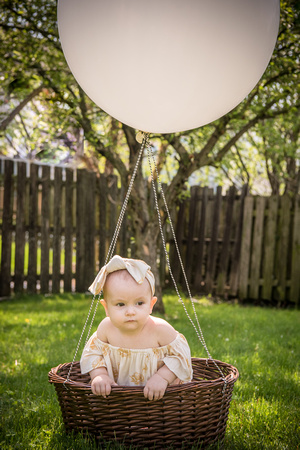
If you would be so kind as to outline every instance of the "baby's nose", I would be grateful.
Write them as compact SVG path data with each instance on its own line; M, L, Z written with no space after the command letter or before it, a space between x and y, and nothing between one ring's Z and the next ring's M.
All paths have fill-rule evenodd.
M129 306L126 311L126 314L132 316L130 315L134 315L135 314L135 310L134 307L130 306Z

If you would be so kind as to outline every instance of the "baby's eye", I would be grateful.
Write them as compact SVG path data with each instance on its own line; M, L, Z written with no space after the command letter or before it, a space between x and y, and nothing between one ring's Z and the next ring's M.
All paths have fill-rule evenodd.
M121 307L124 306L124 303L120 302L118 304L117 302L117 306Z
M144 304L144 302L142 301L140 301L136 303L138 304L136 305L140 306Z

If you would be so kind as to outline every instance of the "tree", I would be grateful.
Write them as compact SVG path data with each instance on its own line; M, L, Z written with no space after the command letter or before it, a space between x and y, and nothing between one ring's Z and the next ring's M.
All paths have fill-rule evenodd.
M292 109L289 114L285 116L277 118L277 120L267 120L257 126L261 140L256 145L261 147L261 152L264 156L265 160L268 178L270 183L273 195L282 193L281 186L286 194L288 193L293 195L299 192L300 184L300 150L299 146L300 138L299 134L300 124L299 110L293 111Z
M30 103L31 109L39 104L38 111L42 117L46 116L53 130L51 141L57 141L59 136L65 137L68 133L74 134L74 130L82 130L89 149L99 157L104 157L117 172L123 186L127 187L141 146L135 139L135 130L112 119L92 103L77 84L65 63L59 43L56 25L56 2L52 0L13 1L3 0L0 18L0 31L3 44L0 51L1 59L5 63L1 73L2 85L1 99L12 107L1 119L1 131L5 134L6 130L22 127L22 123L16 124L16 118ZM299 80L299 10L292 2L281 1L281 22L278 42L271 61L265 74L245 100L232 111L218 120L200 129L182 133L162 135L153 135L151 138L155 144L158 170L160 171L167 151L177 160L177 170L167 187L165 195L169 205L175 206L189 177L200 168L206 166L220 167L225 156L235 149L246 135L255 129L259 131L258 125L282 117L292 111L299 111L299 98L295 87ZM133 232L136 242L137 256L147 261L152 267L157 281L159 298L160 294L159 276L156 265L157 245L159 230L150 207L144 181L143 168L139 166L130 204L130 213L133 218ZM159 204L163 221L165 217L160 199ZM158 308L163 310L163 305L160 300ZM29 140L34 136L27 130ZM124 159L124 149L128 150Z
M299 191L299 130L300 126L299 101L299 61L299 36L300 32L299 19L299 2L291 2L291 8L282 3L282 21L276 49L268 69L258 87L261 91L258 100L266 104L268 100L273 100L278 94L278 99L264 118L262 118L246 132L227 153L222 159L221 166L225 174L238 188L246 181L252 188L261 173L265 173L265 178L269 180L272 194L276 194L284 192L294 194ZM279 98L282 92L284 96Z

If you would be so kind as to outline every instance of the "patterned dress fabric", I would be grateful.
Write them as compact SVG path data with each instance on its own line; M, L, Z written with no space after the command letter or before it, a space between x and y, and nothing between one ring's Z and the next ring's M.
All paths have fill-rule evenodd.
M175 339L169 344L161 347L141 349L130 349L113 346L107 343L102 342L97 336L97 331L90 338L83 351L80 363L81 367L81 372L84 374L100 367L106 367L109 376L120 386L144 386L149 378L153 376L164 363L177 377L175 384L181 382L190 382L192 377L191 353L186 339L182 334L178 333Z

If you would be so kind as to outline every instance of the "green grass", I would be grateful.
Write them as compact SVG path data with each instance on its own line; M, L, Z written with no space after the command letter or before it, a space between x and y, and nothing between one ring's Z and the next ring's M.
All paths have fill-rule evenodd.
M300 415L299 410L300 312L296 310L279 310L222 303L217 305L202 299L197 306L197 311L207 345L214 358L233 364L239 369L240 377L234 388L224 445L224 449L296 449L300 447ZM0 449L94 449L93 443L85 440L80 436L65 436L60 411L53 386L48 383L47 375L50 368L72 359L91 300L90 296L65 294L58 296L24 296L0 303L0 324L1 374ZM165 317L178 330L186 335L194 356L205 357L205 352L176 297L170 293L164 296L167 313ZM95 321L94 330L103 316L101 308ZM103 446L108 449L121 448L112 443L107 443Z

